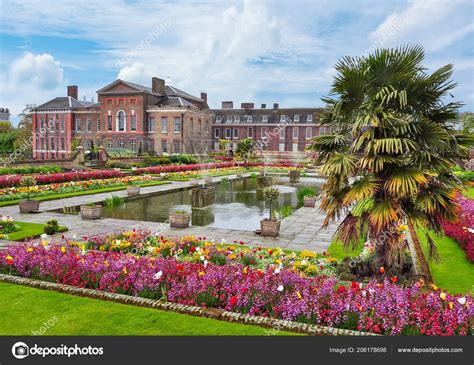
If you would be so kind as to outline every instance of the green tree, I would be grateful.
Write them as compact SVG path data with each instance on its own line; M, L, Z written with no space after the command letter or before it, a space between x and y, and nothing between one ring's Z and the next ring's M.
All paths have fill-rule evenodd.
M242 159L246 163L251 159L255 157L255 146L252 139L248 138L241 140L237 143L236 154L238 157Z
M460 120L462 131L462 133L470 135L474 135L474 113L472 112L465 112L460 115Z
M405 46L395 49L381 49L366 57L344 57L335 66L337 72L329 96L322 99L327 105L327 112L322 116L321 123L329 125L334 133L314 138L312 145L327 179L322 191L322 208L327 213L325 224L339 216L345 216L336 234L348 247L358 245L362 232L367 232L368 238L376 244L376 257L373 268L384 266L396 270L402 263L403 242L400 233L395 228L398 222L411 222L417 227L423 229L430 245L430 256L436 257L436 248L429 232L442 233L441 220L455 220L457 206L455 194L461 183L451 172L457 162L467 159L469 147L473 145L473 139L456 133L453 127L461 104L456 102L443 103L443 98L457 85L450 80L453 70L453 65L446 65L429 74L423 66L424 52L421 46Z

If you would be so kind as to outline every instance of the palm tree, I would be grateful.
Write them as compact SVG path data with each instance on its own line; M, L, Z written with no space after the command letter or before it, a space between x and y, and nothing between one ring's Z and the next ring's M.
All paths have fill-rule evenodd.
M310 148L318 153L318 159L327 178L321 194L321 208L327 213L325 224L338 217L345 216L336 234L349 248L360 244L360 239L365 232L369 240L376 244L376 257L373 268L383 266L396 269L400 264L403 241L399 232L395 229L398 224L407 222L424 231L430 245L430 256L436 257L436 248L429 232L442 233L441 222L455 220L457 206L455 192L462 184L451 172L456 163L468 158L468 147L473 145L472 138L454 133L454 125L461 103L455 102L444 103L443 98L457 85L450 80L453 69L453 65L446 65L429 74L423 66L424 52L421 46L405 46L395 49L381 49L366 57L345 57L336 64L336 74L329 96L322 99L328 107L321 119L321 124L329 125L334 133L314 138Z

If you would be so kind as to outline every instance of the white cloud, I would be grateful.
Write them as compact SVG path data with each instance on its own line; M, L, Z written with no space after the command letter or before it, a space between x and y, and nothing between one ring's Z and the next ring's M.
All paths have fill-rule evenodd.
M45 102L51 98L56 96L65 94L65 92L60 92L63 87L65 91L65 80L63 70L59 62L55 60L53 56L49 54L35 54L27 52L20 57L14 60L6 71L0 74L0 81L2 88L0 95L0 105L9 107L12 115L16 115L21 112L27 103L33 103L37 101Z

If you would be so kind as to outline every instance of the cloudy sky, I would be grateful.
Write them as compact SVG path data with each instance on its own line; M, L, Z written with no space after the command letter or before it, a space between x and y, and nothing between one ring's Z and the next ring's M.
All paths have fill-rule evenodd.
M172 85L197 95L202 91L208 92L211 107L219 107L221 100L232 100L236 103L252 101L257 104L278 102L282 106L321 106L320 97L328 92L333 76L333 67L337 60L346 55L359 56L378 46L391 47L408 43L418 43L424 46L427 54L425 65L431 70L451 62L455 67L454 79L459 84L454 93L455 99L466 103L465 110L474 110L474 8L472 0L393 0L377 1L347 0L237 1L216 0L202 1L62 0L1 0L0 55L0 106L9 108L17 115L26 104L40 104L56 96L65 96L67 85L78 84L80 98L96 99L95 91L118 78L150 86L152 76L171 79Z

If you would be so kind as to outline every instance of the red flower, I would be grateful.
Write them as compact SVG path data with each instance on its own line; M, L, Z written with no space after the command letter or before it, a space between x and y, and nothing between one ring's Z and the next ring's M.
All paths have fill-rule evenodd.
M395 284L396 283L398 282L398 278L395 276L390 278L391 282Z
M257 270L257 273L259 277L263 276L263 272L261 270Z
M232 296L229 301L230 305L235 306L237 302L237 298L236 296Z
M273 254L273 250L270 249L268 252L270 256L271 255Z
M182 265L178 265L177 268L178 271L183 271L184 270L184 266Z
M12 265L13 264L13 260L12 259L8 259L7 262L8 265Z
M338 292L340 293L344 293L346 288L344 288L346 287L342 285L338 287Z
M196 248L195 246L191 246L190 248L190 252L195 252Z
M246 243L243 241L238 242L242 245L244 245Z
M360 287L358 283L354 281L352 281L351 286L353 289L359 289Z
M244 287L242 290L243 293L246 293L248 290L248 288Z

